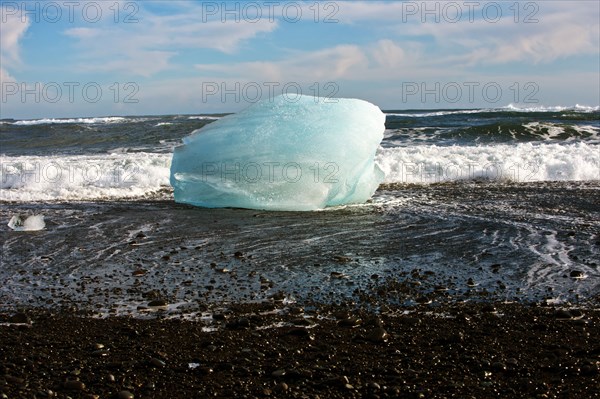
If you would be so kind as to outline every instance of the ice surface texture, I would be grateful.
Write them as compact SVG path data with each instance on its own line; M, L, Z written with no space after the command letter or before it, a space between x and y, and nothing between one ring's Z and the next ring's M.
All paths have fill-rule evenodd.
M225 117L198 130L182 140L184 144L175 149L171 166L170 180L176 201L204 207L233 207L270 210L314 210L337 205L364 202L370 198L385 176L374 162L375 153L383 137L385 116L378 107L366 101L355 99L328 99L309 96L290 97L279 96L261 101L238 113Z

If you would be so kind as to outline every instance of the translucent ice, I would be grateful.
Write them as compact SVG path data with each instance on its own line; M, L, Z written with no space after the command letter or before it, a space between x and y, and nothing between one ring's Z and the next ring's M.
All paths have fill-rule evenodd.
M375 153L383 137L385 116L378 107L366 101L355 99L327 99L308 96L291 97L279 96L261 101L238 113L225 117L198 130L182 140L184 144L175 149L171 166L171 183L176 201L204 207L234 207L273 210L313 210L336 205L364 202L370 198L384 177L383 173L374 162Z
M10 220L7 226L16 231L36 231L41 230L45 228L44 215L32 215L27 217L18 215L14 215Z

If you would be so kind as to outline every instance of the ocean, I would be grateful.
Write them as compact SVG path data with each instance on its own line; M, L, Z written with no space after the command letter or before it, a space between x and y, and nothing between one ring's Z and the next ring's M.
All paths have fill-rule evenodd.
M418 288L387 295L385 302L415 304L437 293L435 301L465 301L489 298L510 301L542 301L558 303L598 298L600 287L600 107L519 108L510 106L494 109L438 110L386 110L386 133L375 159L387 177L369 203L330 208L315 212L272 212L238 209L202 209L175 203L169 183L170 154L185 136L225 115L122 116L0 121L0 234L2 245L0 276L0 310L31 306L71 306L99 315L139 313L152 297L167 299L169 313L197 315L205 301L257 301L277 295L290 302L311 299L330 302L357 301L365 289L401 282ZM12 215L44 214L46 229L35 232L13 232L7 225Z

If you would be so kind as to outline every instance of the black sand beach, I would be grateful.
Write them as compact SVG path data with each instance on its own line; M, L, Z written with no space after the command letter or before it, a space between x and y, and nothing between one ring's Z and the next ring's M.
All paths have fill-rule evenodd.
M574 308L567 310L519 304L458 304L433 307L423 305L415 308L391 307L378 313L355 310L353 305L289 307L283 312L274 312L282 306L273 301L254 305L234 305L215 315L218 332L204 332L202 323L176 320L165 320L158 316L150 320L123 318L93 319L62 311L31 311L14 319L27 324L0 326L0 389L4 398L199 398L203 397L388 398L594 398L600 394L598 367L600 360L600 312L594 309Z
M210 210L177 205L170 201L90 203L4 204L1 216L28 211L46 214L47 229L37 232L0 231L3 243L0 300L0 391L5 398L59 397L63 398L330 397L591 398L600 395L598 368L600 360L598 269L600 203L597 182L493 184L477 182L421 186L383 186L369 205L308 213L281 213L230 209Z

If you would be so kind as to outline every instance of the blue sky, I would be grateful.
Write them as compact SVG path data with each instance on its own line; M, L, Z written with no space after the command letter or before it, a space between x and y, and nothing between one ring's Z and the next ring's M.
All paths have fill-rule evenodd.
M291 96L300 94L363 98L385 109L501 107L510 104L524 107L545 106L599 105L600 101L600 3L596 1L410 1L406 2L338 1L201 2L197 1L2 1L0 42L1 118L24 118L234 112L253 102L280 94Z

